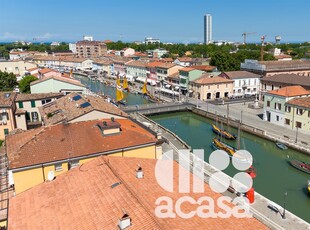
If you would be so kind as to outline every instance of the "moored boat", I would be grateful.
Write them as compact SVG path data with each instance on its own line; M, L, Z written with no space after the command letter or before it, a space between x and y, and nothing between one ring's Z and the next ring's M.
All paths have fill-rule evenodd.
M307 188L309 196L310 194L310 178L308 181L308 187Z
M289 160L289 163L294 167L300 170L301 171L305 172L310 174L310 163L305 162L294 159L293 160Z
M215 125L213 123L212 127L212 131L216 134L221 136L227 139L234 140L236 139L236 135L230 133L225 130L223 130L219 128Z
M283 150L287 150L288 148L286 145L280 142L276 142L276 146L281 149Z

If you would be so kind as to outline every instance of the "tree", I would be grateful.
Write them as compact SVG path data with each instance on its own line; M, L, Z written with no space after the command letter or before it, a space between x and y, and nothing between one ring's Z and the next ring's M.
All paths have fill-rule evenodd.
M11 91L18 85L16 77L13 73L4 72L0 71L0 91Z
M29 76L25 76L19 83L19 86L20 92L25 93L31 93L30 88L30 83L39 79L31 75L27 75Z
M231 71L240 70L240 62L230 54L224 53L219 53L219 52L212 55L210 63L210 65L215 66L217 66L218 70L223 71Z

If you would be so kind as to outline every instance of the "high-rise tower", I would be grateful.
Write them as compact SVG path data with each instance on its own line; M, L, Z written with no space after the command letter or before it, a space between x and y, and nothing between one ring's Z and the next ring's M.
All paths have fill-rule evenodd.
M206 14L204 17L204 44L209 44L212 40L212 16L210 14Z

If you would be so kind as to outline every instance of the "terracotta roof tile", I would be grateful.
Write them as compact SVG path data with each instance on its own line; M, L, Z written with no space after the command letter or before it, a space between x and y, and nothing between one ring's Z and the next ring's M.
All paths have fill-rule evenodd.
M267 93L270 94L281 96L287 97L300 96L305 95L309 95L309 91L305 90L302 86L296 85L298 86L289 86L280 88L280 89L268 91Z
M222 76L226 78L226 77L230 79L236 79L253 78L260 78L260 75L252 73L253 72L243 71L227 71L229 72L224 72L219 76Z
M50 77L45 77L39 80L31 82L30 85L38 84L39 83L52 79L59 81L60 81L72 84L79 86L85 87L79 80L71 79L63 77L55 76L48 76Z
M159 66L164 62L161 61L152 61L146 64L148 65L145 65L149 68L153 68Z
M293 85L310 86L310 76L304 76L293 74L279 74L275 75L262 78L261 81L264 82L272 82L288 84Z
M140 61L136 61L132 60L134 61L130 61L125 64L127 66L139 67L144 68L146 67L147 63Z
M160 218L155 215L156 200L163 196L170 197L173 203L185 195L190 197L197 201L201 196L207 196L216 201L221 195L213 192L207 184L204 185L204 193L191 193L168 192L161 188L155 177L155 170L156 160L148 159L113 157L99 157L83 165L59 176L51 182L46 182L15 196L10 199L9 206L9 230L24 229L26 225L28 229L42 229L46 230L63 229L117 229L118 220L123 214L122 209L130 216L132 225L127 229L228 229L232 230L249 229L269 229L254 218L201 218L196 215L189 219L182 218L177 215L173 218ZM176 186L179 181L179 168L177 163L173 162L173 181ZM182 205L182 210L185 214L197 209L197 205L192 205L185 201ZM135 173L138 163L142 166L144 174L144 179L137 179ZM222 211L215 203L215 212ZM110 186L118 182L122 183L113 188ZM193 175L190 173L190 181L193 182ZM186 170L180 167L180 171ZM167 205L165 201L162 205ZM232 204L227 204L232 207Z
M115 120L121 125L121 132L113 135L108 135L104 136L97 125L105 121L110 121L106 119L101 120L95 120L64 124L59 124L54 126L42 127L13 135L8 135L6 138L6 147L11 169L18 168L61 160L65 160L69 157L72 158L86 156L99 153L103 154L109 151L120 151L125 148L138 146L148 144L155 144L157 140L154 135L129 119L119 119Z
M68 122L88 113L94 111L99 111L110 114L124 117L128 117L128 115L120 109L109 103L105 101L102 97L85 95L74 93L70 93L64 97L57 100L51 103L45 105L41 107L39 107L39 111L46 126L47 125L51 125L66 121ZM83 109L80 105L88 102L90 105L84 108ZM74 100L74 97L81 97L77 100ZM52 114L53 116L48 117L48 114Z
M233 83L233 80L226 79L221 77L216 76L214 77L211 75L207 74L203 74L202 76L194 81L191 81L197 84L202 84L200 85L209 84L228 83Z
M169 69L177 65L173 63L162 63L157 66L155 67L165 69Z
M310 96L308 96L309 97L296 98L292 99L287 102L287 104L295 105L301 107L310 109ZM310 95L310 91L309 90L309 95Z
M191 70L195 70L195 68L190 67L187 67L179 69L179 71L188 72L193 71Z
M13 104L17 94L14 92L0 92L0 107L11 107Z
M45 68L40 70L39 71L40 74L45 74L51 72L59 72L53 69L47 68Z
M65 95L62 93L36 93L34 94L17 94L16 101L16 102L23 101L37 100L42 99L55 98L59 98Z

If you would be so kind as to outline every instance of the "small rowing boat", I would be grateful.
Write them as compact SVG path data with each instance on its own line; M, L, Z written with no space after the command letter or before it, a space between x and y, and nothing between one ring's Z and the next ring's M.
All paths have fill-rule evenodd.
M280 142L276 142L276 146L281 149L283 150L287 150L288 148L286 145Z
M307 188L309 196L310 194L310 178L308 181L308 187Z
M300 170L301 171L305 172L310 174L310 163L305 162L294 159L293 160L289 160L290 164L294 167Z

